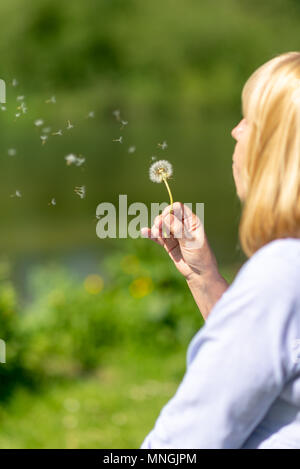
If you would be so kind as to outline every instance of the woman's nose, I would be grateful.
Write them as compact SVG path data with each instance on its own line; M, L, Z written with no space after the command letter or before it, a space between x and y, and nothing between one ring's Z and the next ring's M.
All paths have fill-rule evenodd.
M237 126L232 129L231 133L232 137L236 140L238 140L244 129L245 125L245 119L242 119Z
M232 137L236 140L237 140L237 126L233 128L231 132Z

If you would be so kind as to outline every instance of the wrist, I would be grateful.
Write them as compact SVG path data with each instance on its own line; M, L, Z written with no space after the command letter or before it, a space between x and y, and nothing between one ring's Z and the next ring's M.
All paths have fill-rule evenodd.
M205 271L200 273L195 271L191 271L185 278L188 284L204 284L208 282L213 281L220 277L221 277L221 275L218 270L217 268L210 268L212 269L208 269Z

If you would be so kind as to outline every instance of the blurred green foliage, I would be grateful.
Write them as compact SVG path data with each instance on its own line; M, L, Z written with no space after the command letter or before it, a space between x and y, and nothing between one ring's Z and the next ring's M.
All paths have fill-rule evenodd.
M199 313L191 297L186 290L185 282L164 257L160 255L156 246L150 247L146 250L136 243L130 251L113 253L106 257L102 267L98 272L87 275L83 281L69 271L57 265L36 267L28 278L30 299L20 315L16 303L16 293L11 283L6 280L1 283L0 295L1 317L1 338L5 340L10 354L8 358L9 367L4 366L0 368L0 374L11 367L19 367L21 362L25 372L36 374L41 378L48 375L71 376L93 370L102 364L107 354L113 349L117 348L145 350L175 351L179 346L186 345L192 336L202 324ZM3 380L2 389L6 388Z
M23 353L25 345L23 336L21 333L21 318L18 305L17 293L13 284L9 278L10 270L9 262L3 259L0 263L0 339L5 341L6 347L6 355L5 359L6 363L0 365L0 399L9 397L16 385L20 383L27 384L31 384L27 370L23 362Z
M299 2L295 0L268 0L264 2L244 0L218 0L213 4L208 0L190 0L175 2L171 0L144 2L137 0L92 0L88 2L61 0L11 0L1 2L0 28L2 40L0 44L2 71L5 79L16 75L31 93L38 94L45 91L49 85L68 93L77 92L87 94L89 88L97 90L98 104L102 109L113 100L128 108L148 105L162 112L202 109L220 108L224 105L234 109L239 102L241 84L254 68L274 54L298 47L297 28L300 13Z

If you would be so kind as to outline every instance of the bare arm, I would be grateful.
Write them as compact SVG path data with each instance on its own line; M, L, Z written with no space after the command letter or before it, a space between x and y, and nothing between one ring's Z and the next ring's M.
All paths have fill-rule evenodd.
M196 303L205 321L206 320L211 310L217 301L221 298L222 294L226 291L229 285L226 281L220 274L218 271L214 271L201 275L192 275L186 279L188 285Z

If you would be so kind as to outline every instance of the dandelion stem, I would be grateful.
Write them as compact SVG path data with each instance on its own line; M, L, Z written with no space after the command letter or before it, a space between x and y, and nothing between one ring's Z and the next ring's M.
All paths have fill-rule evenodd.
M170 204L171 206L170 213L173 213L173 198L172 193L170 189L169 185L166 178L164 177L163 176L163 180L166 186L170 199Z
M162 178L164 182L168 192L170 198L170 202L171 206L169 214L173 214L173 196L166 178L164 177ZM166 239L168 236L165 229L163 229L163 235Z

